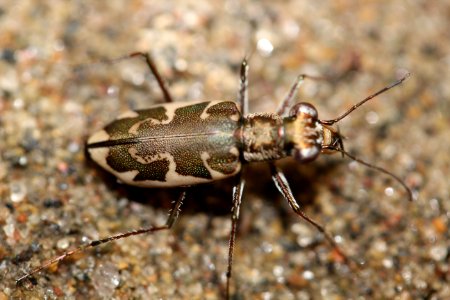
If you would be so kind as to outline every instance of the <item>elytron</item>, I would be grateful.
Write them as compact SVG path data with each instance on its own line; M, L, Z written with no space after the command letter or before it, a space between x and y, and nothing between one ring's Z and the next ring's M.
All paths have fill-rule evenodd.
M266 161L270 167L272 179L280 193L288 202L294 212L321 232L332 246L346 259L329 233L320 225L306 215L296 200L284 175L275 165L275 161L291 155L300 163L306 163L314 160L322 153L328 154L338 152L360 163L389 175L399 182L406 190L411 201L411 191L399 177L379 167L374 166L354 157L344 150L342 136L333 126L363 104L380 94L402 83L410 74L404 76L392 84L367 97L350 108L337 118L330 120L320 120L316 109L309 103L294 103L297 91L300 85L308 75L299 75L275 113L248 113L248 68L247 59L243 60L240 70L240 85L237 102L228 101L174 102L152 59L148 54L137 52L126 57L143 57L160 87L166 102L146 109L126 112L104 128L91 136L86 143L87 150L94 161L126 184L143 187L181 187L182 191L174 205L164 225L136 230L94 241L58 256L16 280L18 284L36 273L76 253L101 244L134 235L154 232L171 228L175 222L189 186L210 182L234 176L236 180L232 193L231 228L229 243L228 264L225 297L229 299L233 257L239 213L245 182L241 172L249 162Z

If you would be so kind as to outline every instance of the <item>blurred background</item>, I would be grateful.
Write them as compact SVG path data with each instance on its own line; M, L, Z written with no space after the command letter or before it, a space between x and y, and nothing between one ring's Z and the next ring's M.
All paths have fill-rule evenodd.
M129 108L136 109L163 102L161 94L143 62L137 59L111 64L100 63L136 51L151 52L176 101L236 99L239 66L244 55L250 57L250 112L273 112L299 73L329 77L329 81L306 81L299 92L299 100L313 103L322 119L334 118L356 102L392 82L407 71L413 74L404 84L366 104L339 124L348 152L400 175L414 192L414 201L410 203L403 188L390 178L336 155L322 156L309 165L300 165L290 158L279 163L307 214L327 228L348 256L362 264L359 270L349 269L319 233L296 216L274 188L266 164L249 165L231 283L234 299L393 299L450 299L449 187L450 63L450 4L446 1L237 1L61 1L2 1L0 10L0 299L16 298L217 299L223 296L227 259L232 180L195 187L189 195L177 224L171 231L131 238L86 252L42 272L18 289L13 281L46 260L87 241L146 226L164 223L171 201L177 197L177 190L148 190L125 187L91 163L83 151L86 138Z

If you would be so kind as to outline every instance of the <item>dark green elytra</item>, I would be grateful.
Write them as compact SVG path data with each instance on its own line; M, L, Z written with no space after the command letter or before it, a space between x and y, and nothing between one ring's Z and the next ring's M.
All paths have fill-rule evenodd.
M128 113L106 126L103 131L96 133L88 140L87 147L93 159L103 167L114 174L125 183L144 187L189 185L216 180L232 176L238 173L241 167L239 152L240 146L239 131L241 121L241 115L235 103L230 101L210 101L198 103L173 103L156 106L151 108Z

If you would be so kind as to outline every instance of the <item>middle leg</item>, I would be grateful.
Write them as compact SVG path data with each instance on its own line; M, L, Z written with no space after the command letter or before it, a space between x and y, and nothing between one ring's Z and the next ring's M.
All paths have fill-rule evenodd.
M233 195L231 220L232 222L231 230L229 240L228 266L226 276L226 298L224 299L229 299L230 293L230 283L232 272L233 256L236 238L237 228L239 217L240 211L240 207L242 200L242 196L245 184L245 180L243 178L242 171L238 178L238 182L233 188Z

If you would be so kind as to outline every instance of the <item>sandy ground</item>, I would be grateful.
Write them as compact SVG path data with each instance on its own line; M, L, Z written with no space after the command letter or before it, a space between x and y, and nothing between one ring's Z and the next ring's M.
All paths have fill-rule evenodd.
M129 108L144 108L162 101L161 93L142 61L136 60L112 64L99 63L104 58L115 58L134 51L151 52L177 101L236 99L240 60L250 54L250 112L273 111L299 73L327 76L333 80L305 82L298 98L315 104L322 118L331 119L359 100L390 83L407 71L413 73L409 80L353 113L339 124L348 151L400 175L415 193L411 203L400 185L388 177L335 155L323 155L310 165L300 165L290 158L279 162L307 214L328 228L348 256L362 264L359 269L348 268L317 231L298 218L275 190L266 164L249 165L231 287L234 299L449 299L449 223L450 73L450 7L447 1L216 1L148 1L1 1L0 7L0 299L215 299L223 297L230 218L232 180L193 188L174 229L168 232L131 238L91 250L41 272L21 287L16 287L14 280L51 257L91 240L165 221L171 200L176 199L178 190L150 190L125 187L90 162L83 149L87 137Z

